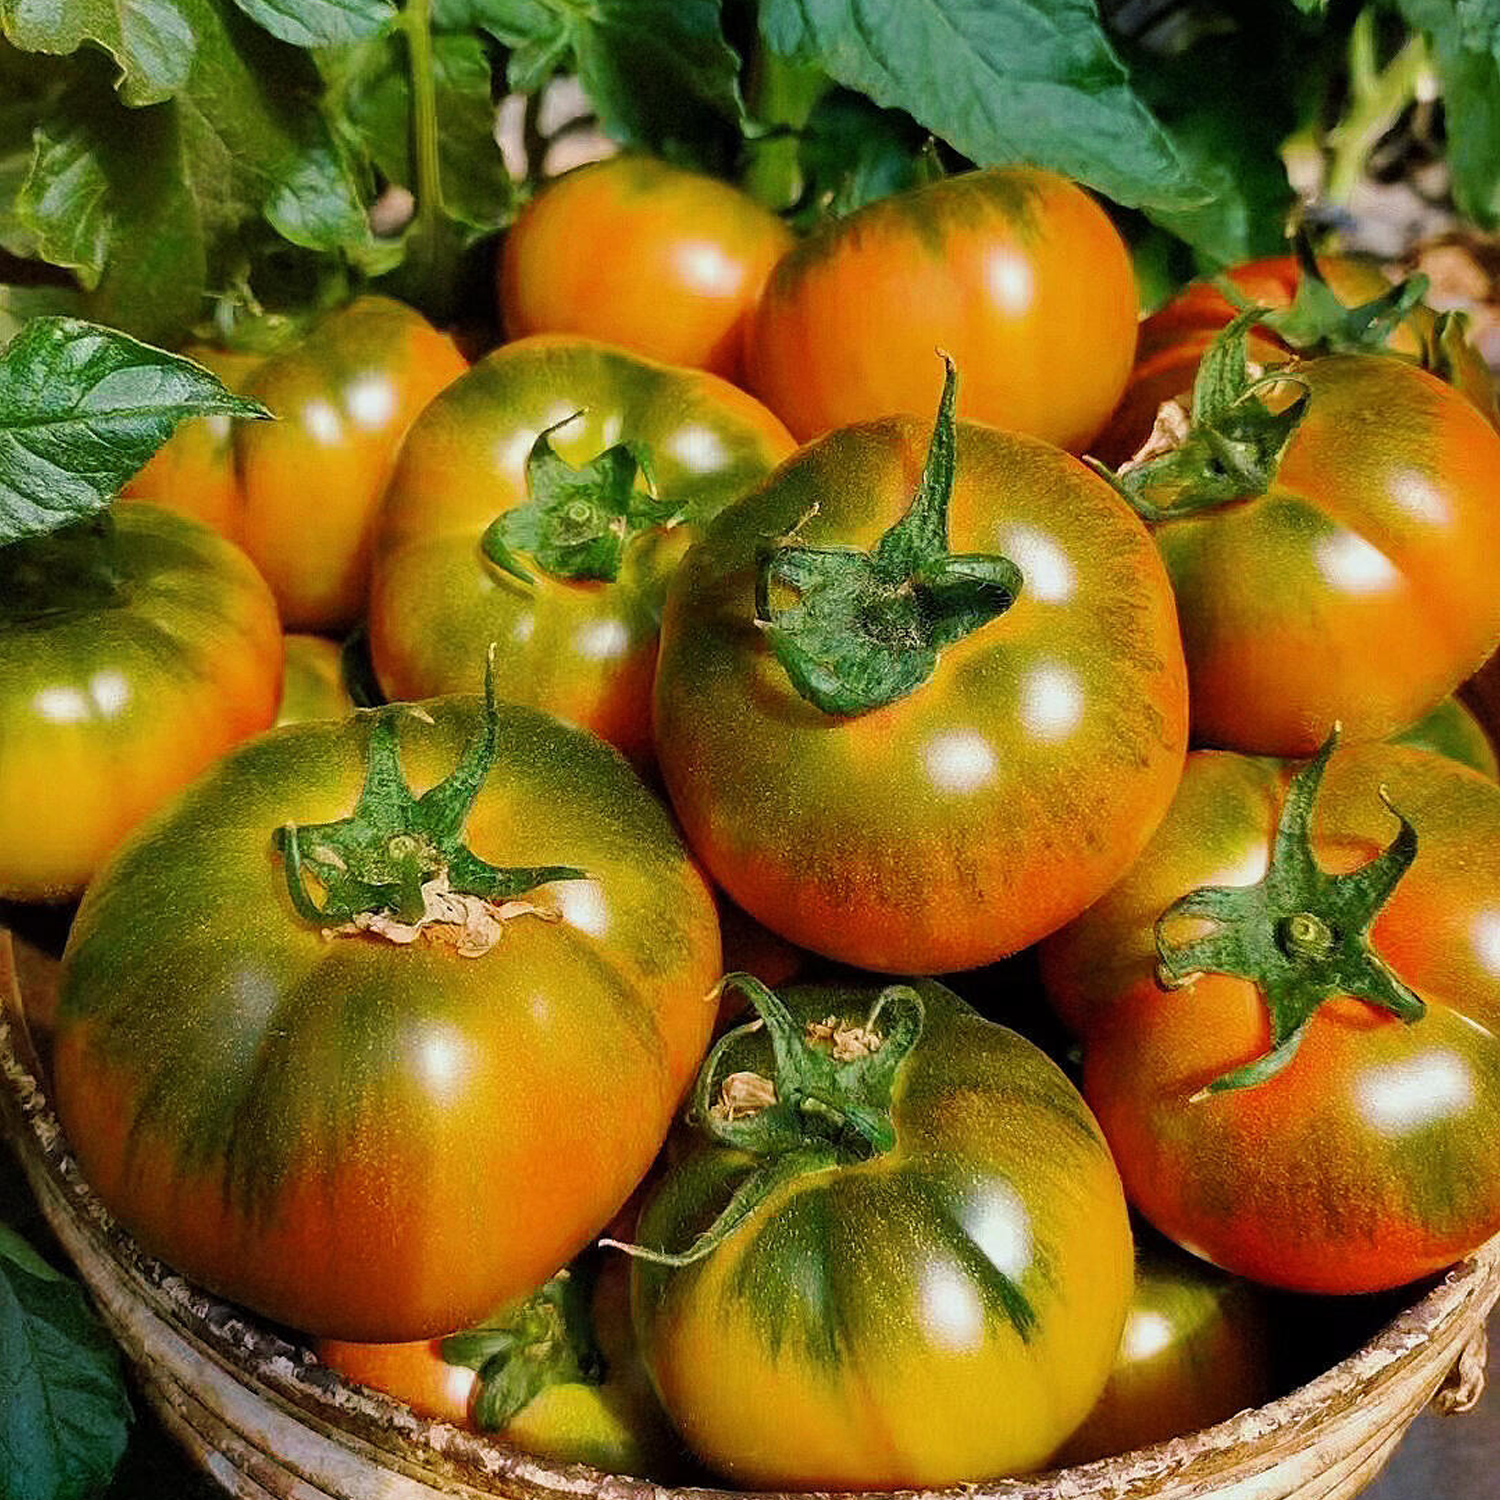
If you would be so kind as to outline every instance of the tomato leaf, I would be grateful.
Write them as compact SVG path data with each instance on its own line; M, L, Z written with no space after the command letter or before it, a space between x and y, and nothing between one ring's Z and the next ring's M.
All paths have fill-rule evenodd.
M740 59L724 38L720 0L595 0L585 8L563 0L469 0L467 14L512 50L509 79L512 89L533 90L570 59L607 132L618 140L669 155L711 156L715 137L745 119L739 84Z
M99 1491L112 1475L124 1451L131 1413L120 1371L118 1353L75 1284L54 1271L13 1231L0 1223L0 1347L5 1353L0 1381L0 1492L10 1500L80 1500Z
M69 0L0 0L0 28L15 46L25 51L67 55L89 42L105 50L117 63L119 95L130 105L145 105L170 98L185 84L192 69L199 40L194 13L202 8L196 0Z
M1030 164L1063 172L1127 205L1182 208L1205 202L1209 194L1135 90L1101 23L1094 0L1051 0L1042 16L1033 0L996 0L956 6L949 0L765 0L760 13L761 33L772 52L815 62L838 82L866 94L880 106L901 109L980 165Z
M366 39L381 32L394 20L397 8L388 0L234 0L240 10L280 40L299 47L335 47Z
M114 331L68 317L44 317L31 320L0 355L0 545L53 530L99 512L185 418L219 413L254 418L270 416L261 404L229 392L215 376L190 360L158 350Z

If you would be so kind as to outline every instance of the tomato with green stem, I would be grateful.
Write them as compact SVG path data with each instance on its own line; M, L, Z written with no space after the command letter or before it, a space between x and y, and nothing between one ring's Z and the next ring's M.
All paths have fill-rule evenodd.
M497 1435L516 1448L562 1462L591 1464L607 1472L669 1482L683 1466L681 1449L652 1390L637 1350L629 1306L629 1265L623 1258L588 1255L545 1283L539 1291L474 1328L446 1338L399 1344L360 1344L323 1340L316 1347L319 1360L349 1378L401 1400L423 1415Z
M1272 1393L1269 1315L1263 1294L1249 1282L1226 1275L1147 1233L1137 1233L1134 1289L1113 1370L1101 1398L1053 1461L1058 1467L1090 1462L1196 1432L1268 1401Z
M937 973L984 964L1028 945L1074 916L1125 871L1170 803L1187 745L1185 679L1171 590L1146 530L1109 488L1068 455L1038 440L954 422L951 366L935 427L896 418L844 430L804 449L752 495L723 513L680 567L667 598L655 691L657 762L690 843L728 895L765 926L802 948L879 971Z
M585 339L541 335L501 347L430 404L409 434L383 505L375 551L369 623L372 658L383 689L395 699L471 689L489 642L499 643L495 671L505 697L546 710L605 737L639 763L650 755L650 703L660 611L669 579L692 541L719 510L761 481L795 446L778 421L755 400L714 375L664 366Z
M499 267L501 316L510 338L542 333L575 334L609 343L669 364L707 369L732 380L739 378L747 324L773 266L793 245L792 233L777 216L728 183L647 157L623 155L577 168L549 183L528 203L502 240Z
M1213 342L1245 304L1267 309L1252 331L1248 354L1260 364L1281 363L1292 353L1387 352L1414 361L1456 387L1492 421L1496 420L1493 377L1467 335L1462 315L1436 313L1419 300L1426 290L1426 277L1414 277L1395 287L1375 264L1346 256L1314 256L1304 240L1295 255L1267 258L1231 268L1225 275L1239 299L1238 308L1213 281L1197 281L1141 324L1135 365L1115 413L1089 449L1105 462L1116 466L1129 460L1149 437L1161 406L1191 390L1199 364Z
M664 811L620 757L595 739L492 696L380 708L337 723L296 724L262 737L220 763L117 854L88 890L63 957L55 1052L55 1099L72 1148L99 1197L148 1249L216 1293L316 1335L375 1342L421 1339L469 1325L536 1287L592 1239L626 1199L653 1160L710 1035L720 940L711 897Z
M281 688L282 639L272 596L246 557L207 526L143 503L0 548L0 898L55 901L77 895L117 844L143 819L235 744L273 723Z
M783 258L772 274L751 325L748 349L749 385L803 442L857 421L930 411L941 383L931 357L935 345L947 351L966 373L959 416L1082 450L1108 418L1126 384L1135 348L1137 300L1129 253L1106 214L1082 189L1047 171L1011 168L961 174L878 200L814 233Z
M700 1072L692 1117L702 1133L698 1148L669 1168L639 1221L633 1300L642 1354L662 1402L694 1452L737 1485L801 1490L937 1486L1041 1468L1099 1397L1114 1358L1131 1286L1131 1235L1117 1174L1095 1122L1065 1075L1037 1047L979 1016L943 985L921 980L875 988L809 986L778 996L745 974L724 981L745 988L761 1019L724 1037Z
M1500 593L1494 588L1490 561L1500 553L1500 508L1492 503L1500 478L1500 434L1453 388L1405 361L1370 355L1332 355L1263 370L1246 361L1246 341L1259 313L1249 308L1226 328L1201 363L1189 412L1178 406L1151 449L1119 473L1119 488L1151 525L1175 589L1187 661L1195 742L1257 754L1310 755L1338 722L1350 737L1377 738L1402 729L1431 709L1482 664L1500 641Z
M1446 1267L1500 1231L1500 1139L1492 1128L1500 1094L1500 786L1435 754L1374 742L1330 751L1333 740L1303 767L1212 751L1192 755L1173 809L1130 875L1042 949L1043 976L1054 1003L1084 1042L1084 1091L1110 1140L1132 1203L1172 1240L1229 1271L1290 1290L1346 1294L1396 1287Z

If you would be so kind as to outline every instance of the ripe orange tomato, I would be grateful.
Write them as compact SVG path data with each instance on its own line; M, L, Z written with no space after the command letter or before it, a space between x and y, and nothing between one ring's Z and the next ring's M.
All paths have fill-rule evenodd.
M751 326L748 350L749 385L803 442L844 425L899 413L926 414L936 402L942 378L932 356L935 345L950 354L964 375L958 414L962 418L1040 437L1079 452L1105 422L1124 388L1135 349L1137 301L1131 261L1119 234L1094 200L1076 186L1048 172L1017 168L964 174L881 199L822 229L787 254L773 272Z
M547 186L527 205L502 242L499 276L502 319L509 337L552 332L581 334L673 364L704 368L733 379L739 376L746 324L773 266L792 244L792 234L776 216L727 183L646 157L623 156L577 168Z

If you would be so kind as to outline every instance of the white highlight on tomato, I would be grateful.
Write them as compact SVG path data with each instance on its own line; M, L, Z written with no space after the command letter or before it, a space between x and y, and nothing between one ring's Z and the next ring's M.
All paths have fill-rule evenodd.
M920 1293L923 1322L929 1335L933 1340L954 1351L976 1350L982 1346L985 1334L983 1309L974 1286L956 1268L935 1262L926 1268L921 1279Z
M617 619L605 619L592 622L580 629L574 638L575 649L579 655L592 660L615 660L627 654L630 644L629 635L624 623Z
M1365 1122L1383 1134L1392 1135L1418 1130L1472 1105L1476 1089L1470 1065L1458 1054L1446 1048L1422 1052L1411 1057L1367 1069L1357 1084L1356 1101Z
M925 752L925 762L932 781L944 790L952 792L967 792L975 790L989 781L996 767L994 752L987 741L972 729L950 729L935 735L929 740Z
M998 306L1006 312L1023 313L1029 309L1033 300L1033 281L1031 269L1025 259L1011 249L999 249L989 257L986 267L986 276L991 293Z
M37 713L43 718L54 724L82 722L92 717L92 708L88 698L78 687L55 685L40 689L33 700Z
M356 425L370 429L380 429L390 422L396 411L396 398L394 388L388 380L378 375L370 375L361 378L349 387L346 398L349 413Z
M672 455L683 468L696 473L718 469L725 466L727 455L723 442L715 432L700 424L691 424L680 429L673 437L670 444Z
M1493 909L1479 913L1474 919L1472 934L1475 950L1483 966L1493 974L1500 976L1500 910Z
M1132 1311L1128 1316L1121 1343L1121 1353L1127 1360L1144 1362L1152 1359L1169 1347L1173 1340L1174 1330L1169 1320L1158 1312L1143 1309Z
M1023 725L1029 732L1043 738L1058 738L1068 734L1078 723L1083 713L1083 698L1076 679L1070 670L1056 664L1040 665L1031 671L1021 685L1020 713Z
M595 938L604 938L609 928L608 912L601 889L596 881L585 879L559 882L549 887L564 923Z
M114 717L130 702L130 686L124 676L116 671L107 669L96 672L89 682L89 691L94 703L105 716Z
M739 292L741 283L740 271L733 260L717 245L710 241L688 241L680 246L675 257L679 268L694 290L710 296L733 297Z
M318 443L330 445L340 442L343 436L343 423L337 409L324 398L318 397L305 402L302 412L302 422L310 436Z
M1364 594L1383 592L1395 586L1400 580L1399 572L1387 556L1366 539L1351 531L1342 530L1318 540L1314 549L1315 563L1326 581L1346 593Z
M1076 576L1071 562L1053 537L1031 525L1016 525L1001 532L998 549L1018 566L1022 574L1022 598L1045 603L1065 603L1074 595Z
M446 1029L433 1027L425 1031L417 1042L417 1062L426 1082L435 1089L450 1090L456 1087L469 1071L470 1059L466 1043L457 1035Z
M1410 517L1436 525L1445 524L1450 518L1450 508L1442 492L1431 478L1414 471L1410 471L1394 476L1389 485L1389 493L1398 506Z
M964 1222L965 1231L976 1246L997 1270L1018 1284L1032 1266L1033 1244L1029 1215L1019 1195L1007 1185L995 1184L987 1188L985 1200Z

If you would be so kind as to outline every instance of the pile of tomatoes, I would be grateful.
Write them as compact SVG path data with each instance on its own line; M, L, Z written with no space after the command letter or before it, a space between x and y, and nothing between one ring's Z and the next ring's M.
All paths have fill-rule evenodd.
M804 239L727 185L630 157L583 167L540 192L505 238L497 283L508 341L473 364L414 311L366 296L272 353L192 351L280 420L188 424L135 477L109 522L0 550L0 898L80 902L65 951L52 1080L67 1138L102 1201L151 1251L211 1290L311 1336L324 1361L429 1413L620 1472L790 1489L936 1485L1029 1471L1168 1437L1265 1399L1271 1374L1263 1288L1334 1295L1397 1288L1443 1269L1500 1230L1500 786L1485 734L1452 695L1500 643L1500 445L1487 375L1455 323L1353 262L1290 257L1193 288L1138 329L1131 261L1108 217L1082 189L1031 169L972 172L876 202ZM383 704L351 711L332 638L356 629ZM1047 1051L1007 1027L1041 989L1077 1043Z

